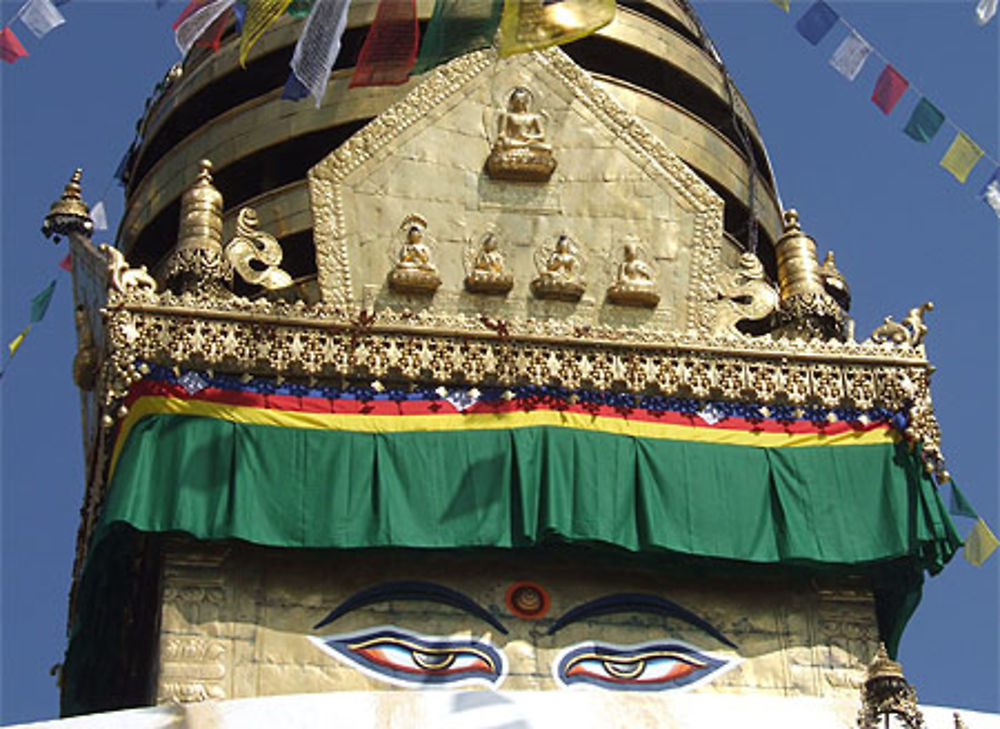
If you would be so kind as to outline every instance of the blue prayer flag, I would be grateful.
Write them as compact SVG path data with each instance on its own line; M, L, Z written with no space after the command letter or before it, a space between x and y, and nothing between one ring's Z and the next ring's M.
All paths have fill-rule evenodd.
M813 45L817 45L829 32L839 19L839 15L823 0L817 0L796 23L796 28L801 35Z
M310 95L310 91L298 78L294 72L290 72L287 79L282 93L281 98L287 100L298 101Z

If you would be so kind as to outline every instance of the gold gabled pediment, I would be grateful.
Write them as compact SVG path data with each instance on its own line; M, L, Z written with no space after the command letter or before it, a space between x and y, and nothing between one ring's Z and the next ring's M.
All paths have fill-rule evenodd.
M446 64L308 172L320 289L325 302L351 307L421 311L421 320L459 326L485 316L541 326L546 322L655 331L708 333L714 320L723 228L723 200L657 138L559 49L499 59L489 50L467 55ZM544 146L550 147L555 169L541 175L537 156L526 163L536 165L523 180L494 168L499 119L515 88L529 89L532 107L544 126ZM583 290L579 297L548 295L536 285L562 235L572 238ZM468 286L464 283L476 261L477 249L486 235L495 234L511 286ZM608 294L620 277L626 242L638 247L646 269L638 269L649 281L630 307L628 298ZM401 253L407 234L405 220L425 220L418 256ZM396 270L403 259L423 272L410 278Z

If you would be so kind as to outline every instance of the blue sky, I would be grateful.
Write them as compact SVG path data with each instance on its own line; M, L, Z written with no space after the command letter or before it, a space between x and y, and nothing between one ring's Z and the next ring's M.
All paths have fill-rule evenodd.
M13 27L32 56L0 69L0 200L1 339L7 343L27 322L30 301L54 276L60 279L48 317L30 333L0 385L2 453L0 591L0 722L9 723L56 716L57 688L47 671L63 657L67 598L83 487L79 400L70 372L75 346L69 277L56 267L67 250L44 239L37 229L75 167L84 167L84 197L91 204L104 197L113 230L121 216L122 192L109 182L150 92L177 55L169 25L183 6L176 0L158 11L151 0L74 0L62 8L68 22L39 42L19 24ZM930 144L918 145L900 132L919 97L909 92L888 118L868 100L881 64L873 57L855 83L846 82L826 62L846 31L840 25L816 48L794 31L794 22L810 3L794 1L788 16L765 0L696 0L695 5L761 126L785 206L798 208L804 229L816 238L822 253L831 247L852 288L858 336L864 338L889 313L898 320L910 307L932 299L927 350L936 367L933 391L949 467L973 504L994 528L998 528L998 219L976 196L992 169L982 162L962 186L937 165L953 135L947 126ZM998 25L976 26L973 0L849 2L829 3L993 157L998 157ZM922 605L903 638L901 659L923 702L998 711L998 581L1000 557L977 569L958 556L943 574L928 581ZM21 4L3 1L2 18L10 18ZM963 533L972 525L959 519Z

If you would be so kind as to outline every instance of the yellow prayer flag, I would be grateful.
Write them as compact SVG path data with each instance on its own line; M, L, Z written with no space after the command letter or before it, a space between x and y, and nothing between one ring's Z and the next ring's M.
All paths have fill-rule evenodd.
M271 24L279 18L288 8L293 0L248 0L240 39L239 60L241 67L245 67L245 62L250 50Z
M960 183L965 183L967 177L978 161L983 156L983 152L974 141L963 132L959 131L951 145L939 164L950 172Z
M790 12L790 0L772 0L770 1L786 13Z
M505 0L499 31L499 54L504 56L541 49L554 45L571 42L590 34L614 20L616 7L615 0Z
M1000 543L982 518L979 518L968 535L964 549L964 558L974 565L981 566L997 548Z
M10 356L14 355L23 342L32 325L28 324L8 345Z

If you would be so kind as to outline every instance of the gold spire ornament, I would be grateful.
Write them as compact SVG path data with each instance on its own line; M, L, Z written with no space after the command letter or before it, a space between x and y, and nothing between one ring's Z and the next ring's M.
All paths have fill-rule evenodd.
M291 276L280 267L283 257L283 251L275 237L264 231L258 229L259 221L256 211L250 207L244 207L239 212L236 224L236 236L226 245L225 256L243 280L252 285L258 285L267 290L278 290L290 286L293 282Z
M916 690L906 681L901 665L889 657L885 644L880 643L877 653L868 667L865 681L862 687L862 706L857 721L859 729L879 729L883 719L887 719L891 713L911 729L923 729L925 725L922 714L918 708Z
M50 210L44 219L41 231L48 238L52 238L55 243L59 243L59 236L76 232L89 238L93 232L93 224L88 207L81 197L81 189L82 169L77 168L64 188L63 194L50 206Z
M233 274L232 265L224 254L222 243L223 211L223 196L214 186L211 172L213 163L203 159L199 164L199 173L193 185L186 190L181 199L180 228L177 243L165 262L162 275L167 286L178 293L191 293L204 297L230 297Z

